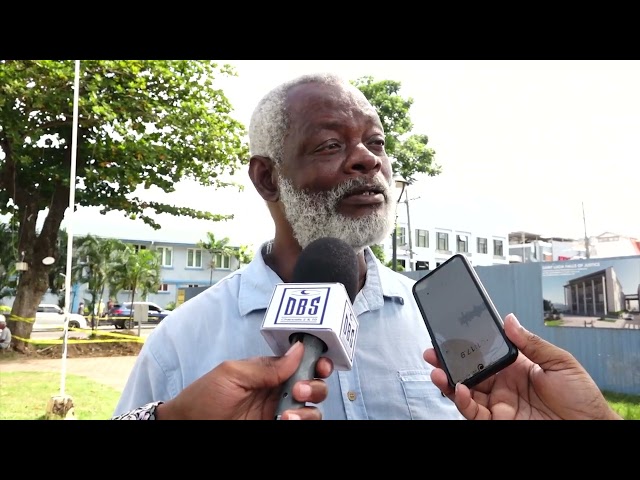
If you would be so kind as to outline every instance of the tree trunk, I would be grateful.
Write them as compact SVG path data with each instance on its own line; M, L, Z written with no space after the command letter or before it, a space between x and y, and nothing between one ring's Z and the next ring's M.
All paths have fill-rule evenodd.
M59 187L54 194L42 227L38 235L36 222L39 212L37 201L22 189L17 189L18 218L20 219L18 252L25 252L23 261L27 263L28 269L20 274L19 282L11 313L7 322L12 334L12 344L15 350L24 353L29 349L28 343L33 327L33 323L38 306L49 287L48 277L52 267L43 264L42 260L47 257L58 258L57 238L64 213L68 206L68 200L69 188Z
M12 310L7 322L12 334L12 343L15 349L23 353L28 350L28 344L25 340L30 339L37 308L48 288L48 278L47 274L48 270L45 266L29 265L29 269L21 274L17 293L13 305Z

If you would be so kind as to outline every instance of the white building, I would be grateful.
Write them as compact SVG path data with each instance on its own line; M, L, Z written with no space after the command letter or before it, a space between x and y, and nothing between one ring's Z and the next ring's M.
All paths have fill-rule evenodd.
M470 214L464 218L455 218L461 216L459 212L454 213L453 209L447 210L447 206L442 207L429 205L429 200L409 198L409 204L404 200L398 203L397 216L398 233L396 248L397 263L403 266L405 271L424 270L434 269L454 254L464 253L473 266L484 266L498 264L508 264L508 231L493 231L481 227L482 221ZM383 246L386 261L393 260L393 233L384 241Z
M511 263L573 260L571 259L606 258L640 255L640 241L634 238L609 232L605 232L597 236L590 236L586 242L585 238L571 239L546 236L521 231L509 233L509 253Z
M569 247L573 247L573 240L554 237L547 237L532 233L521 231L509 232L509 257L510 263L521 263L540 262L557 260L558 251L563 251ZM578 254L572 250L572 255Z

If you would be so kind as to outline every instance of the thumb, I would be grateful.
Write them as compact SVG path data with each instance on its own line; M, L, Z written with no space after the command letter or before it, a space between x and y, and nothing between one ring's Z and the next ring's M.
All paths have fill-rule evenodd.
M539 365L544 369L560 362L572 361L573 357L570 353L532 333L520 324L515 315L511 313L506 316L504 323L505 331L508 337L525 356L533 362Z
M293 375L300 364L304 353L304 347L302 342L295 342L283 356L277 357L262 357L259 359L267 368L263 371L259 373L260 379L259 381L256 377L256 381L263 383L265 387L275 387L282 384Z

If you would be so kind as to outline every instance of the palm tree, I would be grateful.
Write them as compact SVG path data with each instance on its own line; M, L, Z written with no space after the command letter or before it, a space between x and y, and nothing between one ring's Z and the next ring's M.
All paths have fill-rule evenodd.
M80 283L87 283L89 296L88 303L91 314L91 324L93 329L97 328L98 322L95 321L96 305L102 305L105 289L108 283L111 271L117 266L118 252L124 251L126 246L121 240L110 238L103 239L92 235L87 235L79 238L77 242L76 253L78 260L72 268L73 278Z
M118 254L117 259L119 266L113 270L109 281L111 291L117 295L118 291L123 289L131 291L131 301L132 305L130 318L125 323L125 327L130 330L133 326L133 304L137 292L140 291L143 298L147 296L151 291L156 291L160 288L161 270L160 254L156 251L144 249L136 251L132 246L127 244L124 250Z
M242 245L234 249L233 257L237 259L240 265L248 264L252 261L253 257L253 253L247 245Z
M217 266L217 257L230 256L228 257L236 256L236 250L228 245L229 241L227 237L217 240L212 232L206 232L207 240L198 242L199 247L209 252L211 256L209 267L211 269L210 278L210 285L212 285L213 272Z

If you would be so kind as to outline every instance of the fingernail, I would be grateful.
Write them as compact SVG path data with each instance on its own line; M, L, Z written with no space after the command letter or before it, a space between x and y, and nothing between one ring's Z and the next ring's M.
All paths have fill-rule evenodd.
M454 388L454 391L457 395L459 388L460 384L459 382L457 383L456 384Z
M516 314L511 313L510 315L513 317L513 321L514 320L517 327L521 327L521 325L519 321L515 315Z
M300 342L295 342L289 349L285 354L285 356L287 356L291 354L295 349L300 348L300 346L303 344Z
M287 417L287 420L301 420L301 417L298 415L294 413L289 413Z
M311 395L312 390L310 386L306 384L304 384L299 386L299 391L300 395L306 399L307 398Z

